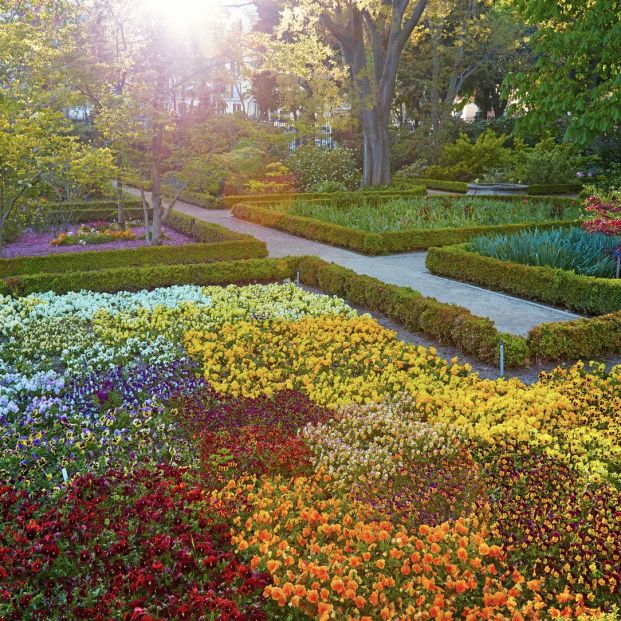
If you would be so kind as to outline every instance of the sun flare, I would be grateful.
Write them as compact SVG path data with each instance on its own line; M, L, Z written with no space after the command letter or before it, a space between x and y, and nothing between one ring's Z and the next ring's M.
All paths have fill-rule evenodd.
M200 28L216 19L222 7L222 0L144 0L145 9L152 15L163 22L169 29L179 32L185 32Z

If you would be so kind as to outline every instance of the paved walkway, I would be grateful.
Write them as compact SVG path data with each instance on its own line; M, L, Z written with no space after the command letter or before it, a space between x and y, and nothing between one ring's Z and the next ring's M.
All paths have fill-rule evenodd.
M228 210L208 210L178 201L174 209L202 220L218 224L235 231L249 234L265 242L271 257L281 257L293 255L313 255L391 284L411 287L426 296L435 298L440 301L459 305L467 308L476 315L490 318L500 331L525 336L530 329L542 323L565 321L578 318L575 314L460 282L433 275L425 267L426 251L376 257L370 257L340 248L293 236L286 233L234 218Z

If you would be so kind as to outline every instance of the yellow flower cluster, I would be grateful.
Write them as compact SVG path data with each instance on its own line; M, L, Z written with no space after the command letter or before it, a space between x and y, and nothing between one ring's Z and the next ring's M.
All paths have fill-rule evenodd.
M119 310L102 309L95 313L92 324L96 337L106 344L118 347L131 338L152 338L160 334L174 340L180 339L184 332L191 330L214 330L224 323L273 319L284 319L294 321L304 316L338 315L351 318L357 314L339 298L309 293L292 284L269 284L244 286L206 287L201 290L207 304L188 301L173 304L139 305Z
M408 387L421 389L428 383L449 383L452 374L467 373L467 367L452 366L424 347L407 346L397 340L395 333L380 326L370 317L347 318L331 316L316 317L305 317L295 322L279 320L267 322L240 322L224 325L217 331L188 331L185 335L185 346L188 353L202 361L205 377L217 390L228 394L252 397L285 389L296 389L303 392L320 405L335 407L349 403L369 403L381 400L384 396L398 394Z
M373 403L407 392L413 399L421 420L456 425L464 435L486 442L501 444L508 439L516 439L540 447L551 456L567 461L587 474L591 480L618 479L621 459L621 365L609 373L584 373L580 364L568 370L558 370L529 386L518 380L482 380L467 367L442 361L433 350L406 344L397 339L395 333L380 326L371 317L307 316L295 322L284 320L226 323L217 331L191 330L185 333L184 342L189 354L202 362L205 377L218 390L232 395L255 396L289 388L302 391L319 404L334 408L351 403Z

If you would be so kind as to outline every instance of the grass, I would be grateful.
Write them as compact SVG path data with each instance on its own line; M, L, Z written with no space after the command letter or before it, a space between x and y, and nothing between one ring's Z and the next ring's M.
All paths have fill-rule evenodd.
M464 197L457 197L449 201L425 198L388 199L379 203L375 201L369 202L363 197L354 204L338 204L331 202L312 202L301 200L296 201L288 208L284 207L290 214L312 218L364 231L376 233L414 229L427 229L484 225L495 225L530 222L536 223L559 219L570 220L579 218L581 213L580 205L568 205L561 208L548 203L534 200L523 203L512 203L500 200Z
M537 266L545 266L573 271L578 274L600 277L613 278L615 271L615 261L608 253L621 243L621 239L608 237L602 234L587 232L579 227L566 229L532 230L510 235L487 236L475 238L470 245L471 249L485 256L522 264Z

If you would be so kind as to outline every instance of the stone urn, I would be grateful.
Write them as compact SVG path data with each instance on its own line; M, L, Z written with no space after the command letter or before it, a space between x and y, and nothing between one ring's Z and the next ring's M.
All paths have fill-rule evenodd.
M467 183L467 195L508 196L524 196L528 195L528 185L503 183L484 184L482 183Z

